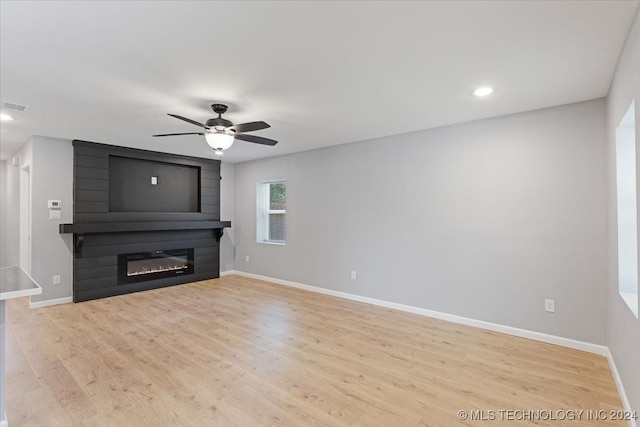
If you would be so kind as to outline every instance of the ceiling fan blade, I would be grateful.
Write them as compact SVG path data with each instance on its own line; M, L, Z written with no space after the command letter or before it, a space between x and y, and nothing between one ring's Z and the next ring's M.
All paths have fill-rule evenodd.
M175 133L167 134L151 135L154 137L174 136L181 135L204 135L204 133L200 132L196 132L192 133Z
M271 126L263 121L255 121L257 122L252 122L234 125L228 128L230 130L234 130L237 134L265 129Z
M272 146L276 145L279 142L274 140L267 138L251 135L241 134L236 134L234 139L237 139L249 142L255 143Z
M168 115L173 117L187 122L203 128L205 128L207 127L203 124L193 120L177 115L173 114L168 114Z

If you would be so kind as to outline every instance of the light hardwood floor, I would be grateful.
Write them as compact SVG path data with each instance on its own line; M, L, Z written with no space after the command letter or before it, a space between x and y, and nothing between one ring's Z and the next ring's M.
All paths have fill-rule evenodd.
M521 421L501 418L521 418L526 414L499 410L542 410L554 417L563 416L561 411L621 409L621 402L605 358L593 354L236 276L81 303L29 310L26 299L7 301L7 412L11 426L332 426L490 426L494 425L625 426L625 422L587 421L586 411L579 420ZM496 421L459 421L457 411L483 410L485 419L495 415Z

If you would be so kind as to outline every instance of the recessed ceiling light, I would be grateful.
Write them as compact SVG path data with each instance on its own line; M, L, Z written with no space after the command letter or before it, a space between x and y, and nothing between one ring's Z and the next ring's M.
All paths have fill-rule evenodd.
M493 91L493 88L489 87L479 87L481 88L477 88L473 93L474 95L478 97L482 97L490 95Z
M0 121L9 121L13 120L13 117L5 113L0 113Z

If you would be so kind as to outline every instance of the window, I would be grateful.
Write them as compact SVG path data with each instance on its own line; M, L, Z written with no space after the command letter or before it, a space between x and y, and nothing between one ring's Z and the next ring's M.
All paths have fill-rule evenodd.
M638 264L637 217L636 158L635 118L635 109L633 101L627 112L620 122L616 129L616 164L618 239L618 278L620 295L634 314L638 318Z
M261 243L285 244L286 240L286 183L283 179L278 181L260 182L257 185L257 241Z

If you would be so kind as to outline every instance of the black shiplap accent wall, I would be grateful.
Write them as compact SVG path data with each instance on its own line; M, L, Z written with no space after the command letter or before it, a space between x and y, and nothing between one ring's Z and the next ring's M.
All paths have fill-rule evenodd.
M171 221L185 221L220 220L220 161L101 144L78 140L74 140L74 224L89 223ZM219 277L219 245L213 229L91 234L84 235L82 248L74 254L74 301L76 302ZM115 156L196 167L200 169L200 212L109 212L109 156ZM118 285L117 270L117 254L129 253L194 247L195 271L192 275L180 276L122 285Z

